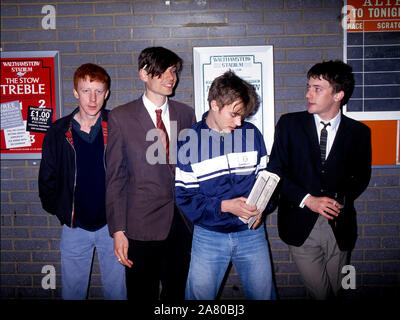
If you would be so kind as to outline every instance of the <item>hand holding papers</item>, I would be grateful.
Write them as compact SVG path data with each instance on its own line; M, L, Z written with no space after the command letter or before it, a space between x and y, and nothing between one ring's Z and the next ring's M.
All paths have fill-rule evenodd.
M261 211L260 215L264 211L278 183L281 178L277 175L267 171L261 171L250 193L246 203L251 206L255 206ZM259 214L248 219L238 218L243 222L248 224L248 228L250 229L259 216Z

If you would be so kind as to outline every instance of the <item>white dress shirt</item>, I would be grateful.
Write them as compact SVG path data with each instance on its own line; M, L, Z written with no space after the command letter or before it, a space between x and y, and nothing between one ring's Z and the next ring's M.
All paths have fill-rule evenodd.
M142 99L143 102L145 107L149 114L153 122L155 127L157 127L156 112L154 112L158 109L162 109L161 117L163 122L165 126L169 137L170 137L170 121L168 103L168 98L167 98L165 103L160 107L158 107L146 97L146 94L143 94Z
M318 140L319 141L320 141L320 137L321 131L324 126L321 122L322 121L325 123L330 123L330 125L326 127L327 133L326 157L325 159L327 158L332 147L334 139L335 139L336 133L340 123L341 117L341 113L339 112L334 118L328 121L325 121L320 118L317 114L314 114L314 118L317 130Z
M321 131L324 126L321 122L322 121L325 123L330 123L330 125L326 127L327 131L326 159L327 159L329 155L331 149L341 120L341 113L339 110L339 112L334 118L327 121L323 120L316 114L313 115L314 117L317 133L318 137L318 141L320 141L320 139ZM305 204L305 200L311 195L307 194L303 199L300 204L300 207L303 208Z

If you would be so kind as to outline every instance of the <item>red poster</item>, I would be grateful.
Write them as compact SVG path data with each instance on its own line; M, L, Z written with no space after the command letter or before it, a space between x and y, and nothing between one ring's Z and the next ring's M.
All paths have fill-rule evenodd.
M1 62L1 85L0 89L1 97L1 152L2 158L14 159L19 158L33 159L40 158L43 139L46 132L51 123L55 121L58 114L57 99L58 87L59 79L56 79L58 65L57 56L33 57L5 57L2 53ZM8 155L20 155L18 156L6 156Z

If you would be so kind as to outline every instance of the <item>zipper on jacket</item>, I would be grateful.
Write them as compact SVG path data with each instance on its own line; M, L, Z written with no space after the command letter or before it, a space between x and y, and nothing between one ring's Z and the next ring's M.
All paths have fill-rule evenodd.
M107 145L104 146L103 158L103 162L104 170L106 170L106 151Z
M103 158L103 162L104 170L106 170L106 150L108 142L108 123L102 119L101 122L101 130L103 138L104 147Z
M232 186L233 189L234 187L234 183L232 175L231 168L229 162L228 154L225 155L227 162L228 168L230 181ZM221 147L224 151L225 150L225 146L224 137L222 134L221 137L222 144L220 144L220 149ZM224 152L225 154L225 151Z
M74 198L76 186L77 172L76 154L75 148L74 147L69 140L68 137L64 137L72 148L74 153L74 164L75 162L74 182L72 198L72 204L71 221L71 228L73 228L74 214Z
M234 183L232 175L231 168L229 164L229 162L228 155L225 155L227 160L229 175L230 180L232 187L234 187Z

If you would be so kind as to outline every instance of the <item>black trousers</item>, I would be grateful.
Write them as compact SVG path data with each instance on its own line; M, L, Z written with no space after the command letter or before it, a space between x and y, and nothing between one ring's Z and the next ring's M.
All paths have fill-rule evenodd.
M129 300L141 300L154 301L159 299L165 301L184 300L186 282L189 268L192 236L176 208L175 210L173 221L169 234L166 240L160 241L140 241L129 239L128 257L133 263L132 268L126 268L127 296ZM160 282L162 288L160 294Z

